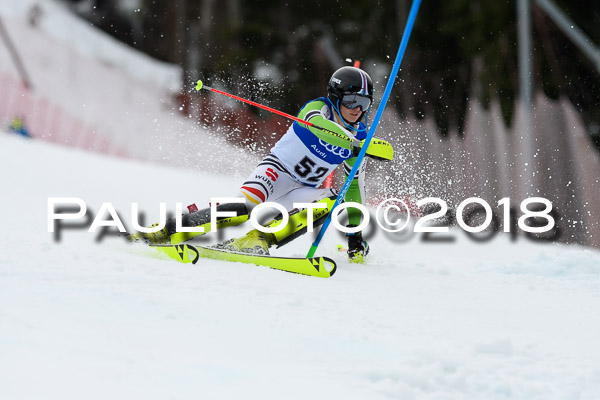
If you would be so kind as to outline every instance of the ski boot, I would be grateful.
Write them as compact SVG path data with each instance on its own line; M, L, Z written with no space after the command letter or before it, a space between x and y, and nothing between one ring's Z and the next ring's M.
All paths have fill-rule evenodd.
M306 208L301 210L295 209L288 213L289 218L286 226L276 232L270 233L262 232L256 229L249 232L244 236L239 238L231 239L214 247L231 251L256 254L261 255L269 255L269 248L275 244L278 248L290 242L307 232L307 212ZM317 226L323 223L337 197L328 197L317 201L326 205L326 207L314 210L313 215L313 226ZM268 228L277 228L283 221L283 215L281 213L264 226Z
M347 253L349 262L354 263L364 263L366 255L369 253L369 247L366 241L363 240L361 231L354 233L347 233L346 235L348 239L348 249ZM355 227L355 225L349 225L348 228Z
M205 232L177 232L175 219L169 219L166 223L164 228L156 232L150 233L137 232L128 236L129 240L135 242L143 242L147 244L178 244L205 234L211 231L211 208L201 209L182 216L182 227L188 227L203 228ZM248 220L249 214L247 207L244 204L235 203L219 205L216 207L217 211L234 212L238 215L231 217L218 217L216 220L216 229L220 229L241 224ZM157 226L159 224L153 224L151 227Z
M269 255L269 247L273 244L275 239L272 234L261 232L255 229L249 232L244 236L239 238L231 239L221 244L215 246L215 247L229 251L253 254L256 255Z
M128 238L131 241L136 242L142 242L146 244L160 244L169 243L169 238L170 236L168 232L166 226L164 228L156 232L148 233L138 232L134 234L129 235ZM154 227L158 225L158 222L150 226Z

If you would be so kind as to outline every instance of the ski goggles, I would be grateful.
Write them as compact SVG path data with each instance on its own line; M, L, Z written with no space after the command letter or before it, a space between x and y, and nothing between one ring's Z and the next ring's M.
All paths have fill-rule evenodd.
M357 107L361 107L362 111L367 111L372 103L372 99L368 97L354 93L344 94L341 100L340 104L349 109L353 109Z

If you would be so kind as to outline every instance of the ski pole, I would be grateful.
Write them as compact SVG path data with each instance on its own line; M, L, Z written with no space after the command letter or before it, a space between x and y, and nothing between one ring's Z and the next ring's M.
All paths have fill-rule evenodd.
M203 89L211 91L234 99L260 108L269 111L286 118L306 125L325 132L345 141L356 147L360 147L361 145L360 141L353 139L351 135L345 136L336 132L309 122L286 113L241 97L229 93L204 85L202 81L198 80L195 88L197 92Z
M413 0L409 15L395 61L393 65L392 71L372 125L371 126L363 145L351 170L340 192L320 230L307 255L307 258L312 258L331 221L333 211L341 202L345 196L364 157L377 127L380 119L389 97L408 43L409 38L417 15L421 0Z

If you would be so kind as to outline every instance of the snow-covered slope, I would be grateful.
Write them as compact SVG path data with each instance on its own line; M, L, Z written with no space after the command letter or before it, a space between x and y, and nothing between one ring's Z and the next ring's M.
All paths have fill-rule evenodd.
M129 226L131 202L138 202L149 223L158 220L158 202L166 202L171 212L177 202L205 207L213 196L236 196L241 179L230 177L235 170L242 178L254 168L255 155L244 155L190 121L182 121L165 103L163 89L175 87L179 71L171 66L159 65L90 29L53 1L0 0L0 11L28 66L37 96L50 98L67 112L101 128L138 155L187 167L170 168L102 156L0 133L0 399L241 399L322 399L600 399L600 319L600 252L583 248L536 244L520 238L515 242L499 236L484 244L474 243L455 230L453 243L425 243L419 235L391 236L377 230L369 239L372 250L367 265L350 265L334 249L345 238L331 227L318 251L337 260L338 272L330 279L311 278L247 265L203 260L194 267L152 257L147 249L110 236L97 244L97 236L82 229L64 231L59 242L47 229L48 197L79 197L94 214L102 203L112 203ZM307 253L312 238L307 235L273 253L301 256ZM34 2L41 5L43 13L37 28L23 23ZM14 69L5 50L0 53L3 69L12 74ZM246 227L224 232L222 238L244 233ZM222 175L205 174L211 168Z
M93 211L104 202L111 202L127 221L131 202L138 201L150 220L156 217L159 201L166 201L172 211L175 202L207 204L211 196L234 195L240 181L94 155L0 133L2 190L0 201L0 399L159 399L320 398L339 399L600 399L600 319L600 253L582 248L534 244L519 238L514 244L500 236L485 244L476 244L454 231L455 243L425 244L415 235L401 242L378 233L369 240L373 250L367 265L349 265L334 249L344 238L331 229L318 252L338 260L338 272L330 279L313 278L239 264L202 260L196 267L145 256L140 248L113 237L96 244L94 235L81 230L66 230L58 243L47 230L47 197L81 197ZM302 256L309 247L311 237L305 236L276 252ZM211 190L199 192L199 184Z

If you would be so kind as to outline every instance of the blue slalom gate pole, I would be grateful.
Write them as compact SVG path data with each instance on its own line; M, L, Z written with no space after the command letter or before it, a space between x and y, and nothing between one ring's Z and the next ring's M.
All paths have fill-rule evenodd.
M355 175L363 160L367 150L376 130L392 89L395 80L406 49L418 11L420 6L421 0L413 0L408 18L396 58L394 62L391 74L375 117L363 145L351 170L328 216L319 232L308 253L307 258L313 257L331 221L331 217L334 209L341 203L345 196Z

